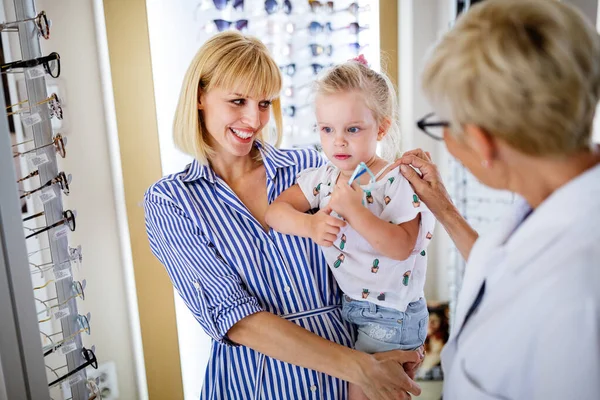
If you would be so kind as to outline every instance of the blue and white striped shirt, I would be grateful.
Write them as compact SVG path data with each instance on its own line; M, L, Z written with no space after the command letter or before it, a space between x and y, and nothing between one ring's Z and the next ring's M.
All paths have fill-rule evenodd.
M347 398L346 382L330 376L273 359L244 346L238 346L228 340L226 334L235 323L247 316L260 311L267 311L285 318L318 335L345 346L352 346L351 330L341 317L339 290L317 245L309 239L282 234L272 230L267 233L230 188L210 167L194 161L182 172L165 177L150 187L145 195L146 227L152 251L164 265L174 286L205 331L213 340L201 399L266 399L270 400L311 399L333 400ZM257 143L267 173L267 193L269 203L295 182L297 173L307 168L319 166L324 162L315 150L279 150L267 144Z

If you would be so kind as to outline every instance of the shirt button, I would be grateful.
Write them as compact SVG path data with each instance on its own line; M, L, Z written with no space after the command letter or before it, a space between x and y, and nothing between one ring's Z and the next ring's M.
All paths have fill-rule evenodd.
M290 292L291 288L289 286L285 286L284 289L285 292L288 293Z
M311 391L314 392L318 389L317 388L316 385L312 385L310 388Z

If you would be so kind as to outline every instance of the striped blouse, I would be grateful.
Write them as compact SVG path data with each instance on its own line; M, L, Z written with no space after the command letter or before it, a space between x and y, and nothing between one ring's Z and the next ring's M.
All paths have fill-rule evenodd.
M204 330L213 339L201 399L282 399L347 399L347 387L345 382L330 376L273 359L251 349L229 341L225 334L235 323L247 316L260 311L271 312L327 339L346 346L352 346L351 330L341 318L340 293L318 246L309 239L281 234L272 230L267 233L228 186L210 167L194 161L184 171L164 177L147 190L144 201L147 231L152 251L165 267L174 286ZM281 150L266 144L256 143L263 160L267 177L267 193L269 203L295 182L297 173L304 169L322 165L323 161L316 151L307 149Z

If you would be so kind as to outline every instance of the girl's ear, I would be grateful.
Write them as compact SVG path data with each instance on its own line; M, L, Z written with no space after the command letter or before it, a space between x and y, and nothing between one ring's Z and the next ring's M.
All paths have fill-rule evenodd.
M203 96L200 90L198 90L197 101L197 106L198 110L202 110L203 109L202 100Z
M379 126L377 140L382 140L386 135L391 125L391 121L389 118L385 118L381 123Z

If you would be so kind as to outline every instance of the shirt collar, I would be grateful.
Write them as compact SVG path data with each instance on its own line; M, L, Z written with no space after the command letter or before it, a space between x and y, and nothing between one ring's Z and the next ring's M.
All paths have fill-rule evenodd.
M559 235L563 234L575 224L581 224L592 223L590 213L597 216L600 203L596 200L600 197L600 165L597 165L568 182L553 193L529 215L527 216L530 209L526 203L519 205L517 217L512 220L512 226L507 226L504 246L500 245L504 241L500 234L498 245L502 246L508 259L507 267L512 270L520 270L534 257L545 249L550 248Z
M253 145L259 150L268 176L272 181L275 177L278 169L288 167L296 164L292 157L286 152L276 148L269 144L256 140ZM182 179L183 182L191 182L202 178L213 184L216 178L216 174L209 164L203 164L195 159L192 163L188 165L184 171Z

